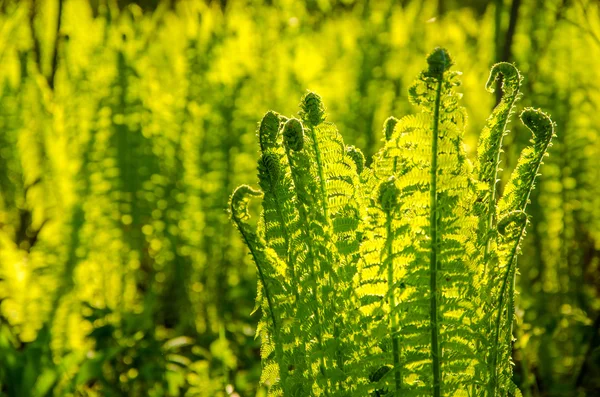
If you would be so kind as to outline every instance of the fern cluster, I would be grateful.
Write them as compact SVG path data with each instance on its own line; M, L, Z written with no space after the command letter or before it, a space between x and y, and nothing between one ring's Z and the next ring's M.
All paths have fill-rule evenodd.
M303 97L298 118L288 118L270 111L257 127L261 152L258 165L260 191L243 184L233 192L230 203L231 215L251 253L260 275L257 302L263 313L257 332L262 341L263 383L269 386L271 395L314 396L493 396L519 394L512 381L511 352L517 254L529 219L525 211L540 166L554 134L554 124L541 110L525 109L520 118L533 134L530 146L524 149L501 197L497 189L502 141L519 95L521 76L513 64L501 63L493 66L487 86L489 91L502 76L503 97L484 126L475 163L469 159L463 145L466 114L455 89L460 83L460 73L451 71L452 61L447 51L438 47L427 57L427 65L409 91L411 101L422 110L417 114L385 121L383 144L368 166L360 150L346 145L336 127L326 120L324 105L317 94L310 92ZM249 208L251 198L262 198L262 213L257 223L251 222Z

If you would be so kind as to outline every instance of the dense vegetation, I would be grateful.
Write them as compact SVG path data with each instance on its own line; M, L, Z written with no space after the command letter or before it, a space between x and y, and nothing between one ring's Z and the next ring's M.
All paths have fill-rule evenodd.
M502 142L523 79L512 63L494 64L487 86L490 91L501 76L504 95L483 129L474 166L466 156L463 141L466 114L455 88L460 85L459 73L450 70L453 64L447 50L438 48L427 57L427 67L409 90L411 101L422 109L419 114L385 120L384 145L368 167L360 149L345 145L335 126L325 120L325 109L318 94L310 92L301 100L300 120L267 112L258 129L261 152L257 172L262 193L242 184L231 197L231 214L257 265L260 282L259 301L263 309L263 321L259 327L262 342L263 382L270 387L270 395L380 396L481 396L518 395L512 379L511 356L517 258L528 221L526 210L533 186L554 134L552 119L539 110L525 109L520 118L533 134L531 145L524 149L500 199L496 192ZM249 225L248 200L263 195L261 219L256 229Z
M285 376L275 365L287 362L288 387L299 384L336 395L348 387L390 394L399 386L418 388L414 381L434 377L433 363L409 366L422 351L389 330L406 318L403 296L353 288L355 269L383 285L402 276L385 248L410 249L405 240L415 241L419 257L426 257L430 184L408 183L384 169L395 145L413 145L410 129L432 138L418 123L411 97L427 109L431 101L408 93L430 50L438 45L449 49L462 75L460 86L444 83L470 115L463 123L463 110L453 109L440 136L464 135L465 153L451 152L465 166L501 149L484 139L496 130L491 121L516 111L527 126L512 123L504 141L501 168L519 171L518 160L541 114L521 109L535 105L551 115L557 132L526 210L531 220L515 272L514 345L510 350L510 314L502 312L497 344L482 339L479 353L499 358L458 365L440 360L441 394L470 381L472 367L485 390L504 392L516 385L525 396L595 395L600 392L600 126L597 115L600 104L600 6L592 0L516 0L464 5L449 1L308 1L152 2L153 7L106 0L31 0L0 3L0 285L0 396L84 395L129 396L264 396L268 385ZM320 94L327 107L327 119L335 122L349 151L341 157L350 170L351 189L339 183L340 195L355 194L347 208L325 205L309 176L315 160L309 144L321 136L342 143L336 130L310 114L319 97L306 95L298 120L267 112L256 139L255 123L271 108L291 116L308 88ZM490 196L474 197L486 189L450 187L446 199L467 204L469 222L440 224L441 236L457 227L491 231L472 234L490 240L513 238L514 227L526 221L517 204L507 204L508 218L490 216L490 197L507 197L513 191L509 171L494 185L495 171L479 165L470 175L497 191ZM251 255L227 212L230 193L241 183L253 186L237 190L239 199L265 192L262 206L301 202L283 209L297 212L285 221L311 239L281 238L282 229L257 225L260 199L249 201L248 231L265 230L254 237L260 245ZM314 275L280 265L307 259L296 253L313 244L319 264L335 254L350 265L346 274L329 274L323 266ZM265 286L278 279L261 280L252 255L276 260L274 269L285 283L271 287L273 312L290 314L289 319L269 315ZM423 197L417 216L422 230L407 228L388 200L408 203L411 189ZM481 290L460 277L455 280L482 307L498 300L500 284ZM454 254L481 263L506 254L491 242L482 259L469 238ZM503 75L493 96L484 90L491 66L501 61L515 62L525 77L522 81L508 63L494 69ZM268 174L279 165L284 170L276 176L296 188L270 191ZM310 284L337 276L350 281L314 290ZM477 333L495 322L494 313L484 310ZM431 310L417 310L414 321L430 322ZM384 272L367 272L384 252ZM454 216L454 206L440 205L441 220ZM431 150L431 140L419 140L419 157ZM305 319L301 330L289 331L294 319ZM385 218L398 233L386 239ZM337 232L335 238L314 229L320 225ZM357 236L356 213L367 233ZM444 328L439 329L440 344L449 343ZM501 304L511 309L511 293ZM328 302L315 311L315 302ZM304 141L293 134L303 130ZM497 362L497 372L486 367Z

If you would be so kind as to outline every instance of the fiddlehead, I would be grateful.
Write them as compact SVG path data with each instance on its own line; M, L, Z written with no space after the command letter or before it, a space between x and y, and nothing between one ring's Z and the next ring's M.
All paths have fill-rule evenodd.
M354 260L358 246L358 237L356 231L360 221L357 188L359 183L357 171L340 135L332 124L323 122L324 108L318 96L309 92L302 101L300 114L304 120L289 119L283 127L283 141L294 189L296 207L299 214L300 236L297 240L298 257L303 264L304 278L302 282L306 287L307 294L300 298L305 300L302 310L311 321L305 321L305 333L316 338L317 344L311 343L313 349L318 348L321 352L330 351L335 352L331 358L333 362L327 362L326 356L320 357L318 365L321 376L343 370L346 357L342 347L351 328L345 326L344 308L350 301L349 279L353 276L350 261ZM345 375L333 382L339 388Z
M356 167L357 173L360 175L363 171L365 167L365 159L364 155L361 150L357 148L354 146L347 146L346 149L346 154L351 158L354 163Z
M396 208L399 203L400 196L400 192L396 185L396 179L393 175L386 181L381 183L379 188L378 195L378 202L384 212L388 212L392 211Z
M301 122L298 119L292 118L285 123L283 131L283 137L284 145L288 148L295 151L301 151L304 146L304 129Z
M448 71L453 64L453 62L449 54L446 49L438 47L432 53L431 52L427 58L428 69L423 73L427 77L431 77L438 81L442 80L444 72Z
M301 110L299 114L308 127L309 138L312 145L312 152L314 153L318 176L323 215L325 219L329 219L329 208L326 187L326 178L324 170L325 166L320 145L320 142L316 128L319 125L325 120L325 109L320 97L316 93L308 92L302 99L300 105Z
M264 153L270 148L276 146L277 142L280 125L281 122L280 117L276 112L270 111L263 116L258 128L258 133L261 151Z
M292 243L298 232L298 215L293 204L293 183L289 174L289 168L284 150L281 146L280 126L283 118L271 110L265 114L259 126L258 133L261 144L262 155L258 163L259 184L265 195L263 202L264 213L263 211L265 238L278 255L288 266L288 272L294 294L298 297L298 287Z
M301 111L300 109L299 115L308 126L314 127L324 122L326 117L325 112L325 108L319 95L313 92L307 92L302 99L300 105Z
M554 135L554 124L548 115L539 110L528 108L522 112L520 117L524 125L528 127L533 134L532 145L523 150L519 159L516 167L511 176L507 185L503 196L499 202L498 209L498 213L502 214L517 210L525 210L541 164L547 153L548 148Z

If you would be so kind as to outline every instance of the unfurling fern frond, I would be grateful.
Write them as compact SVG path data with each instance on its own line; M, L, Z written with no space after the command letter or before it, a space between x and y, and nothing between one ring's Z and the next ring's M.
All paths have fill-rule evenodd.
M498 230L501 235L498 241L498 266L493 273L489 275L490 284L488 290L494 292L493 296L496 316L493 331L494 338L491 351L492 379L490 390L497 390L498 395L508 392L513 387L511 379L512 371L510 361L512 338L512 325L514 314L514 291L517 257L525 234L528 221L525 211L541 165L554 135L554 125L549 116L539 110L528 108L521 113L521 119L523 123L533 134L532 145L524 149L505 189L503 197L498 202L497 215L499 219Z
M514 65L504 62L493 65L485 88L491 93L495 91L494 86L497 80L502 76L502 88L503 94L500 102L488 119L480 136L477 161L477 178L482 184L482 188L479 192L477 201L479 205L478 212L480 216L480 227L479 234L485 236L483 241L485 258L487 262L490 249L490 241L495 221L497 196L496 191L503 137L507 134L506 129L513 111L514 106L520 95L519 91L522 80L520 73Z
M261 153L258 169L263 212L257 231L245 223L248 198L261 195L244 185L231 196L232 215L257 264L260 282L259 297L266 316L259 327L264 347L264 382L270 386L270 395L359 396L494 396L518 393L511 379L511 353L516 257L528 220L525 210L534 181L553 134L553 123L540 111L526 109L520 118L534 133L533 145L525 150L498 204L496 187L503 137L519 93L521 77L514 65L503 63L493 66L487 88L503 75L503 96L483 129L475 164L468 159L462 144L466 114L459 102L460 73L451 71L452 59L446 50L438 48L427 57L427 66L408 93L421 112L398 119L391 117L383 125L383 148L375 155L369 168L360 149L346 145L334 125L326 121L325 108L319 96L311 91L302 98L298 120L267 112L259 127Z

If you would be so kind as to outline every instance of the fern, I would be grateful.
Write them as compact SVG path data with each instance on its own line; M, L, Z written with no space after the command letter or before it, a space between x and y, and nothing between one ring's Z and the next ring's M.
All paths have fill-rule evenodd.
M260 277L259 299L264 315L259 331L263 339L264 379L273 395L350 395L441 396L459 395L492 396L518 393L512 382L510 360L517 257L528 221L525 211L541 163L555 130L547 114L527 108L520 117L534 135L532 146L525 149L500 200L496 189L503 138L519 92L521 77L514 65L504 63L493 66L487 89L502 75L504 95L483 129L475 164L469 160L462 144L466 115L458 100L459 73L450 71L453 62L446 50L437 48L427 59L428 65L408 92L413 103L420 107L422 113L384 122L383 145L368 168L361 151L345 144L333 125L325 121L325 110L319 96L309 91L301 101L299 119L267 113L259 127L261 154L258 167L264 216L255 231L247 223L246 202L261 193L245 185L237 189L231 199L232 216L253 256Z

